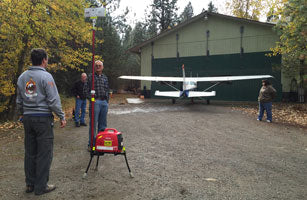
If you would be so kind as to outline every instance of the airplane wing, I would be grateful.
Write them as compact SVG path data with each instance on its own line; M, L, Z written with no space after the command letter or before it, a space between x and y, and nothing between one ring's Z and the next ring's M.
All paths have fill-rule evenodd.
M269 75L248 75L246 76L227 76L207 77L187 77L186 76L185 81L204 82L223 82L241 80L259 79L274 78L273 76ZM169 77L149 76L121 76L118 78L125 79L136 80L155 81L157 82L161 81L180 82L184 82L183 77Z
M154 81L158 81L156 82L162 81L179 82L183 82L183 77L166 77L150 76L121 76L118 78L124 79L137 80Z
M205 97L214 96L216 95L216 91L207 92L201 91L189 91L188 93L188 97Z
M186 77L186 81L206 82L220 82L231 81L242 80L259 79L274 78L273 76L269 75L248 75L246 76L227 76L209 77Z
M182 93L181 91L157 91L159 90L155 91L155 96L159 96L170 97L180 97Z

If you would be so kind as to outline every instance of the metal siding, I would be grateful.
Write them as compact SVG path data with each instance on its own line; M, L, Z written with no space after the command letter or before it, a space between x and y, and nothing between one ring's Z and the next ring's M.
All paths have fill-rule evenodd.
M201 20L200 20L186 26L178 31L179 36L178 45L178 49L180 57L186 57L191 55L196 56L201 56L206 54L206 37L207 23Z
M172 34L165 36L165 37L158 40L154 42L154 57L157 58L161 58L176 57L176 34Z
M151 53L151 46L146 46L148 47L142 48L141 55L141 75L144 76L150 76L152 73ZM147 89L151 89L151 83L147 81L141 81L141 82L142 89L145 85Z
M232 20L219 18L213 18L209 20L209 28L210 32L209 45L210 55L229 54L240 53L240 40L241 36L240 31L240 27L243 26L244 28L243 38L242 45L245 53L269 51L273 47L275 46L275 42L279 40L277 36L272 29L272 27L263 26L249 23L244 23Z
M176 57L176 33L179 33L178 48L180 57L197 56L206 55L206 47L207 43L206 38L206 31L210 30L209 47L210 55L231 54L240 53L240 27L244 25L243 42L244 53L255 52L269 51L271 47L273 47L278 39L277 35L273 32L272 27L257 25L258 24L244 23L228 19L212 17L207 20L200 20L190 24L180 29L176 32L171 33L163 38L159 39L154 42L154 52L155 58L172 58Z

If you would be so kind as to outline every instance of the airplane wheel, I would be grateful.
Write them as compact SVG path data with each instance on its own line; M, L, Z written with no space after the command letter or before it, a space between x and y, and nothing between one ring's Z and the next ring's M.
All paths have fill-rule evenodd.
M174 99L172 99L172 103L175 104L176 100Z
M208 98L207 100L207 104L209 105L210 104L210 100Z

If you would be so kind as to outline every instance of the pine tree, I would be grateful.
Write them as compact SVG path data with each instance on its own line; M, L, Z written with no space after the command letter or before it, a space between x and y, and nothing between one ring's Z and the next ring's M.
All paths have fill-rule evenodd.
M217 13L218 9L216 8L212 2L211 0L210 3L208 5L208 12L212 12Z
M186 21L187 20L193 17L194 13L193 12L193 8L191 2L189 2L184 9L180 16L180 22Z
M176 12L178 9L177 4L177 0L153 0L153 4L151 5L154 11L155 10L154 14L152 17L159 25L159 29L162 31L167 29L173 26L178 22L178 18Z
M148 38L150 38L156 35L157 35L158 31L158 20L156 19L157 13L156 14L156 9L153 8L155 7L151 7L151 12L148 14L147 15L146 21L147 31Z

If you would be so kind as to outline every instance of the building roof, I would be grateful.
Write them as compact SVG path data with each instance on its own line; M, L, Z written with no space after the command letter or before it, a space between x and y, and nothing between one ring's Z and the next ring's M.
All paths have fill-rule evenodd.
M242 22L251 23L266 26L273 26L276 24L264 22L248 19L235 17L227 15L219 14L220 13L208 12L206 11L202 13L173 27L170 29L165 30L153 37L127 50L130 51L130 52L140 54L140 49L148 44L149 44L169 34L174 32L179 29L200 19L204 18L208 18L210 16L214 16L232 20L234 20Z

